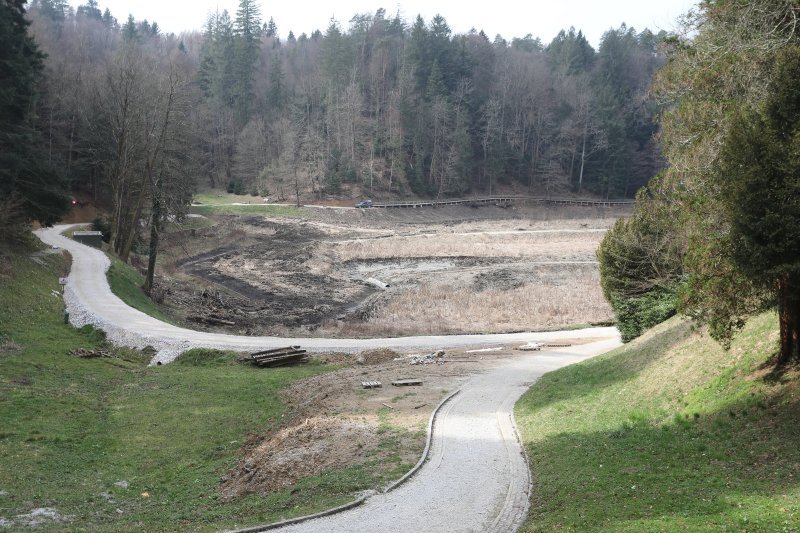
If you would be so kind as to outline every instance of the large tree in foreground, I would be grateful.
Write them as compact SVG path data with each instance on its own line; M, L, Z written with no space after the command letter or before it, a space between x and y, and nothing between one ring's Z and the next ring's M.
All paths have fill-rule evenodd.
M37 82L41 74L43 57L28 31L28 22L25 18L25 0L0 0L0 222L0 231L5 231L6 227L36 219L46 225L56 222L67 211L69 203L64 181L50 168L45 165L37 153L37 135L32 125Z
M655 90L665 107L662 118L661 145L668 164L663 185L675 222L673 226L685 248L680 311L708 325L710 334L725 346L751 315L777 303L776 293L786 297L797 293L795 268L798 246L796 185L797 175L797 142L789 137L796 135L795 122L786 118L798 108L775 114L781 107L792 105L799 84L791 80L790 51L800 43L800 0L703 0L697 9L687 16L686 38L674 38L668 64L658 75ZM780 354L782 363L797 356L796 326L791 326L792 319L781 325L784 335ZM793 295L779 305L783 319L797 315L797 304Z
M800 359L800 47L790 47L777 56L775 71L762 109L742 112L734 119L721 150L717 172L722 207L730 222L729 243L733 262L749 280L776 293L779 311L781 344L779 362Z

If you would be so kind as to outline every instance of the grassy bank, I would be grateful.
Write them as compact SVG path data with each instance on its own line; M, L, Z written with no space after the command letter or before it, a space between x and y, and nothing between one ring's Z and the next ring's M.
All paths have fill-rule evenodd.
M753 318L727 353L712 340L692 330L688 323L673 319L614 352L544 376L517 404L516 417L531 463L535 486L530 513L524 531L569 530L659 531L704 530L797 531L800 518L800 438L799 410L800 375L794 370L776 377L765 364L777 349L777 329L774 313Z
M113 293L129 306L157 319L172 324L176 324L153 300L146 295L142 289L144 278L133 266L123 262L113 253L108 254L111 264L107 274L108 282Z
M274 217L298 218L302 216L302 209L293 206L279 205L261 205L257 204L249 205L240 205L218 204L216 205L193 205L190 209L191 213L207 216L220 215L260 215Z
M60 254L0 251L0 519L8 519L47 506L73 518L65 523L45 522L40 530L128 531L215 530L241 525L261 523L318 510L349 500L353 492L370 486L370 474L357 467L304 480L292 489L264 496L252 495L224 503L219 496L219 479L235 464L247 435L279 424L285 409L277 392L294 381L327 370L320 365L263 371L234 363L231 355L192 353L181 363L159 367L145 367L149 356L104 345L102 335L89 328L78 331L64 324L62 299L51 292L58 290L58 275L65 272L64 258ZM108 350L117 354L115 358L81 359L68 355L75 348Z

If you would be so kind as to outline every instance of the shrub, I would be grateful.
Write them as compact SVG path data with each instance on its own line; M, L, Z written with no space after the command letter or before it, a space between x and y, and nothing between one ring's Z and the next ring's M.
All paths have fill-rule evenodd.
M99 215L93 219L92 224L92 229L95 231L100 231L102 234L102 240L107 243L108 243L110 239L111 229L111 225L110 221L105 215Z
M627 342L638 336L644 331L675 314L678 307L678 292L684 283L683 266L684 246L676 229L678 222L670 204L656 192L642 190L637 196L637 203L633 216L628 220L620 219L605 236L597 252L600 269L601 284L605 297L614 310L623 341ZM654 178L652 186L659 187L659 178Z

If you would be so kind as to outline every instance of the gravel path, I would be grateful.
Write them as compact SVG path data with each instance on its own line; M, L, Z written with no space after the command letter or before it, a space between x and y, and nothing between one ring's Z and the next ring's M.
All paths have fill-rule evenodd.
M71 226L62 225L35 231L36 235L45 243L70 251L73 261L64 296L71 323L78 327L91 324L106 332L109 341L121 345L139 348L151 346L158 351L151 364L170 362L187 349L201 347L245 352L299 344L309 351L340 351L347 352L378 348L389 348L401 350L434 349L554 340L561 338L586 338L613 337L617 335L616 328L589 328L580 330L505 334L430 336L360 339L253 337L194 331L164 323L128 306L111 292L105 274L110 265L109 259L100 251L78 243L60 234Z
M444 406L435 422L431 449L427 463L407 483L388 493L375 495L360 506L334 515L280 528L280 532L405 532L412 531L439 532L507 532L517 530L527 514L530 486L529 470L516 435L512 412L517 399L544 373L607 351L619 345L617 338L579 346L518 356L492 371L477 376L464 385L460 393Z

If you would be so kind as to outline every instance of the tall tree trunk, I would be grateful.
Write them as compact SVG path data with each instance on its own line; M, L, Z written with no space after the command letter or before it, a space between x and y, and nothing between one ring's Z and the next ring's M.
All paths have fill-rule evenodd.
M118 253L119 257L123 262L128 263L131 252L135 241L139 223L147 190L147 183L145 180L142 184L135 204L131 213L128 221L121 231L120 235L122 239L122 243Z
M161 218L161 199L158 189L153 193L152 209L150 227L150 240L149 247L148 266L143 287L145 293L150 297L153 286L154 274L156 263L159 241Z
M792 361L800 361L800 275L794 274L787 274L778 280L779 306L780 340L780 350L778 364L782 365Z
M579 194L582 190L582 184L585 165L586 155L586 142L588 131L588 123L585 123L584 128L583 134L581 155L580 166L578 189Z

